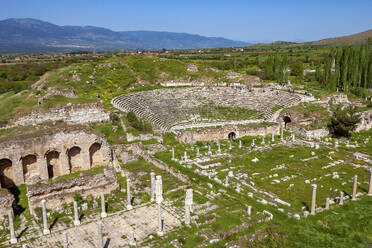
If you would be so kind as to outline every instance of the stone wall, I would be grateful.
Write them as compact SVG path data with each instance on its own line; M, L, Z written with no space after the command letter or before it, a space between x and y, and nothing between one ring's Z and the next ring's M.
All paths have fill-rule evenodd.
M105 138L89 132L85 130L51 130L52 133L37 133L32 137L27 137L17 136L12 139L4 140L0 143L0 177L1 187L9 188L14 185L27 184L31 184L54 177L68 174L96 167L106 166L112 163L112 158L111 150Z
M329 130L324 128L325 129L304 130L306 129L303 128L293 128L292 131L294 134L303 136L304 137L308 139L317 139L328 136L329 134Z
M76 178L59 180L51 183L28 185L27 188L27 194L29 206L31 214L35 214L35 209L41 207L41 200L47 200L47 209L52 209L54 210L59 207L64 203L69 203L73 202L75 193L81 194L84 199L88 196L99 197L102 191L106 194L111 192L119 187L115 172L112 168L110 169L105 169L104 173L84 175Z
M177 136L178 141L185 143L194 143L198 141L214 141L219 140L228 139L228 135L231 133L235 133L236 139L245 136L250 136L267 135L272 133L279 134L279 125L275 125L261 126L258 124L253 126L247 125L248 126L232 125L227 125L220 128L211 128L205 129L187 130L179 132Z
M13 204L15 200L14 196L5 189L0 189L0 220L3 216L7 216L8 215L8 211L11 209Z
M80 104L70 105L60 108L52 109L45 113L37 111L34 111L25 115L16 117L15 119L11 120L7 128L15 126L22 126L35 125L40 124L47 121L51 121L55 122L59 121L63 121L69 124L81 124L85 123L106 122L110 120L110 113L105 111L102 104L98 103L92 103L90 104Z

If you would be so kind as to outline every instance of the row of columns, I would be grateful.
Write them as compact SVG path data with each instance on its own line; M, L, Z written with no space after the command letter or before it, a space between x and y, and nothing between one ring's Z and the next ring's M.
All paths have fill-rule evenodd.
M311 211L311 215L315 215L316 211L316 192L317 186L318 185L314 184L312 186L312 192ZM358 183L357 181L358 177L356 174L353 178L353 185L352 196L351 200L355 201L356 199L357 201L357 187ZM371 196L372 196L372 170L370 170L370 177L368 195ZM340 193L340 198L339 205L343 205L344 197L344 193L342 190ZM328 196L326 199L325 209L329 209L330 203L330 199Z

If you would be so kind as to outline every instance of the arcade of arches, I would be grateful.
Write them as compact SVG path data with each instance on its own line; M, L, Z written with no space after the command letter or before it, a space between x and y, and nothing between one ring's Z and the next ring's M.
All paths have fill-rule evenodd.
M48 151L43 154L27 154L18 158L4 158L0 157L0 186L3 188L10 188L15 185L26 183L27 184L32 184L37 182L42 179L54 178L60 176L92 168L104 166L108 164L108 159L102 151L102 144L96 142L87 147L74 146L64 151L61 151L57 149Z

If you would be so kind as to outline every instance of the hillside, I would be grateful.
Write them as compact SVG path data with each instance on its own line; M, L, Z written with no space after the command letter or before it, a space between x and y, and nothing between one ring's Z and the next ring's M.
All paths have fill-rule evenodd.
M56 52L78 50L131 50L144 49L148 50L167 49L188 49L211 48L245 46L249 45L248 43L230 40L225 38L207 37L192 34L167 32L145 31L128 31L116 32L105 28L90 26L60 26L50 23L34 19L7 19L0 22L0 53L7 53L22 52L26 53L33 52Z
M338 37L325 39L317 41L306 43L305 44L315 45L319 46L326 45L337 45L358 44L364 42L370 38L372 38L372 29L367 31L351 35Z

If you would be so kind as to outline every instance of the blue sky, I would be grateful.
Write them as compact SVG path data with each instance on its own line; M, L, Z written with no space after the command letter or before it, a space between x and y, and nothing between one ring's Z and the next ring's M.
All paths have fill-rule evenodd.
M303 41L317 40L323 38L345 35L372 29L372 0L296 0L259 0L255 1L249 0L160 0L73 0L0 0L0 19L13 18L35 18L61 25L89 25L109 28L116 31L139 30L151 30L160 31L183 32L212 36L224 37L244 41L272 41L276 40Z

